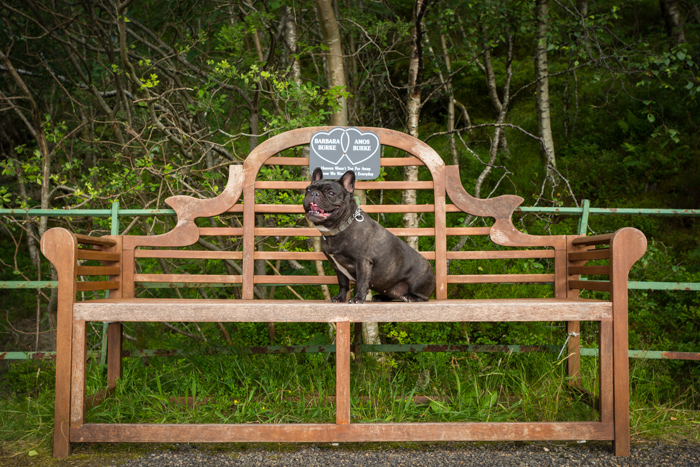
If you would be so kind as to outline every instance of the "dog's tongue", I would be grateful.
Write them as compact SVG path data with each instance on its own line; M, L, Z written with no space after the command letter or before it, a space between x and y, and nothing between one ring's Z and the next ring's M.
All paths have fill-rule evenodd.
M322 217L326 217L330 215L331 214L327 213L317 205L315 203L311 203L309 213L312 213L317 216Z

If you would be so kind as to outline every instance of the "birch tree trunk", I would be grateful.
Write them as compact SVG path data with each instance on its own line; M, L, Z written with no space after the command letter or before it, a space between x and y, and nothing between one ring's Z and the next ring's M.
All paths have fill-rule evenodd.
M296 18L294 17L292 8L288 6L284 8L284 23L285 31L284 38L289 54L289 65L292 72L292 79L299 88L303 85L302 81L300 65L297 56L297 42L298 38ZM314 262L317 274L321 276L325 274L322 261L318 260ZM314 237L312 241L315 252L321 252L321 241L320 237ZM321 288L325 300L330 302L331 296L327 285L322 285ZM304 146L301 150L301 157L309 157L309 146ZM302 173L309 176L305 167Z
M547 49L548 8L549 4L549 0L537 0L536 5L537 37L537 43L535 49L535 71L537 83L536 102L539 135L542 139L543 148L546 166L546 176L552 186L557 186L557 180L555 176L556 162L551 124L550 102L548 72Z
M407 124L408 133L412 136L418 138L419 136L418 130L421 107L421 97L423 74L423 20L430 5L428 0L416 0L413 7L410 60L408 73ZM403 218L403 228L418 228L418 218L417 213L404 213ZM415 205L417 201L416 190L404 190L402 194L402 205ZM409 182L418 181L418 166L406 166L404 173L404 180ZM405 239L412 248L418 250L418 237L412 236Z
M328 66L328 79L330 88L341 87L345 90L346 86L342 47L338 25L333 7L332 0L316 0L316 5L322 38L328 49L326 53ZM342 94L339 98L340 108L331 115L331 124L335 126L348 126L347 100Z
M31 122L23 118L29 132L35 139L39 153L42 159L41 186L40 194L41 200L41 209L45 210L49 208L50 196L51 154L46 136L43 130L41 110L31 91L15 68L9 57L0 49L0 63L3 63L6 69L28 103L31 110ZM39 217L38 239L30 239L28 243L30 251L30 257L34 256L39 276L37 280L41 280L39 258L35 241L41 238L48 228L48 216ZM47 312L51 329L55 329L57 325L57 289L52 289ZM57 273L52 266L51 271L51 280L57 280ZM55 334L52 332L52 347L55 347Z
M485 25L480 25L480 32L483 51L483 64L477 61L484 74L489 95L492 105L497 115L501 115L504 106L508 107L505 96L502 102L498 94L498 87L492 61L491 48L489 44L489 35ZM509 149L505 133L505 131L499 132L497 141L499 146L505 153L509 153ZM504 94L508 91L504 90Z
M284 7L284 26L285 30L284 39L287 47L289 59L290 68L292 72L292 78L296 84L301 85L301 70L298 58L297 57L297 44L298 38L296 22L296 18L294 17L292 8L287 6L288 7Z
M324 42L328 49L327 55L329 88L342 87L343 91L347 89L341 39L332 0L316 0L316 4L321 34ZM362 323L362 335L364 344L377 345L381 344L379 336L379 323ZM347 99L341 95L339 99L340 108L331 115L331 125L336 126L348 126L348 120ZM360 199L360 204L365 204L367 195L361 190L356 190L356 194ZM320 251L320 238L317 245Z
M676 0L660 0L659 2L664 18L668 35L672 38L673 42L676 46L686 42L683 24Z

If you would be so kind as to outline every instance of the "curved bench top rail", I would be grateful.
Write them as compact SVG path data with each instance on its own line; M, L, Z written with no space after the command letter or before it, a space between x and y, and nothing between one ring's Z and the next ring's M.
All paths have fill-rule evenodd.
M249 154L244 163L246 173L251 172L255 175L267 160L285 150L302 145L309 144L313 135L318 132L331 130L334 126L325 126L323 127L313 127L291 130L264 141ZM362 131L369 131L375 133L379 138L382 145L398 148L420 159L430 171L434 180L439 178L445 165L442 159L433 148L424 142L405 133L390 129L367 127L357 127Z
M224 213L237 203L243 190L244 172L242 165L230 165L229 170L229 178L226 186L220 195L214 198L202 199L184 195L180 195L167 198L165 202L175 210L178 220L177 225L171 231L161 235L145 236L125 235L123 247L126 251L141 246L168 247L176 247L192 245L199 239L200 234L199 229L195 223L195 218L215 216Z
M458 166L447 166L437 152L426 143L405 133L383 128L359 127L363 131L370 131L378 135L381 144L403 150L420 161L430 170L433 182L424 182L427 188L433 188L435 195L435 204L431 206L431 211L436 213L436 233L445 228L446 194L458 209L466 213L482 217L493 217L496 221L491 229L491 237L494 242L503 246L525 247L530 246L565 248L564 237L534 236L519 232L512 223L512 214L523 200L520 196L506 195L488 199L479 199L470 195L461 184ZM285 150L308 144L315 132L331 130L332 125L291 130L266 140L250 153L242 165L230 165L229 181L220 196L209 199L200 199L189 196L174 196L165 200L176 212L179 221L173 230L162 235L148 236L125 236L123 247L128 250L139 246L172 247L192 245L199 239L201 232L194 222L197 217L207 217L238 210L236 206L242 195L248 188L250 199L255 189L263 187L256 179L259 170L267 162ZM258 211L253 205L250 213Z

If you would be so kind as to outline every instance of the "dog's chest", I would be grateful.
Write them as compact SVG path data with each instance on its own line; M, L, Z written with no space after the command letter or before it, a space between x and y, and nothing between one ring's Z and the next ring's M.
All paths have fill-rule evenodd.
M351 281L356 281L356 277L354 263L346 257L341 255L327 254L329 258L333 263L338 271L339 271L344 275Z

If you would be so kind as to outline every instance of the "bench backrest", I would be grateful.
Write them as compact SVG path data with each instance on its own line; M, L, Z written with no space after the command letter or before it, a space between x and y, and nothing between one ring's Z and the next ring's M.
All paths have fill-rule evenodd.
M279 175L287 168L308 167L308 158L284 152L308 144L315 133L332 127L316 127L289 131L265 141L252 151L242 165L231 165L228 184L220 195L211 199L198 199L188 196L174 196L165 201L177 212L178 220L175 229L162 235L114 237L123 251L122 274L115 278L122 286L111 296L134 297L136 284L152 282L200 287L204 284L240 284L242 299L260 298L258 286L276 286L337 284L335 275L319 275L315 267L308 267L290 274L280 274L276 267L278 261L304 261L325 260L325 256L319 251L286 251L282 248L260 247L262 240L273 246L289 238L320 236L318 230L305 223L301 202L303 189L309 184L308 180L290 181ZM523 199L517 196L508 195L482 200L470 196L461 185L458 166L446 166L441 157L427 144L404 133L380 128L360 128L377 134L384 149L381 165L388 170L404 166L421 166L421 181L357 181L357 190L418 190L428 194L420 198L428 201L410 205L395 204L397 198L383 197L394 201L361 206L370 215L395 216L411 212L421 215L421 226L417 228L389 228L398 236L417 236L424 238L422 254L434 263L437 283L435 299L448 299L448 285L455 284L511 283L554 283L554 297L570 297L567 268L571 264L567 258L567 250L578 250L571 245L573 236L533 236L519 232L512 224L512 214ZM507 260L546 258L552 267L545 274L448 274L448 261L497 259ZM165 260L223 260L227 265L227 273L209 274L145 274L137 271L136 262L147 258ZM488 237L499 248L452 252L447 246L455 243L454 237L465 236ZM448 227L448 216L464 216L466 214L493 219L476 227ZM291 219L288 226L266 225L265 216ZM266 261L272 274L256 273L256 261Z

